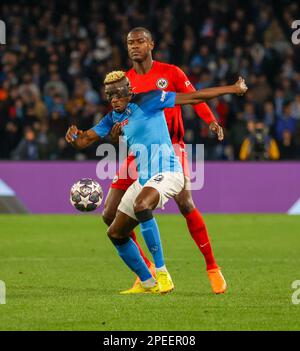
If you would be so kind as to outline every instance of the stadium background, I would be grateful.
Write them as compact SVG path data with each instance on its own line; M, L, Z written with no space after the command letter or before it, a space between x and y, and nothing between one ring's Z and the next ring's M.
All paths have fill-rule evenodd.
M299 14L299 4L295 1L209 1L176 0L166 1L93 1L1 1L0 13L7 26L7 45L0 45L0 159L27 160L43 160L88 159L95 158L95 148L78 152L66 145L64 135L68 125L73 122L83 129L91 127L109 110L103 94L102 83L105 73L116 68L130 68L126 48L126 35L132 27L143 25L152 31L156 43L154 58L161 61L177 64L184 70L196 88L232 83L240 73L249 84L249 91L243 99L232 97L216 99L210 102L211 108L226 131L225 143L218 143L215 137L189 106L184 108L185 139L186 143L204 143L206 160L239 160L242 142L250 135L255 135L255 123L261 121L268 130L260 144L268 145L271 137L275 139L280 151L280 159L300 159L300 47L291 43L291 23Z
M209 102L210 107L225 130L225 141L220 144L190 106L183 107L186 144L205 144L205 170L204 189L194 192L195 201L203 212L299 212L300 185L295 179L299 173L300 145L300 48L291 41L291 24L299 12L299 4L294 1L254 1L250 2L226 1L92 1L34 1L0 2L0 14L6 24L7 44L0 46L0 186L2 212L25 211L37 213L75 213L68 201L69 186L83 176L96 178L96 146L79 152L68 145L63 138L70 123L86 129L94 125L109 109L103 93L102 80L107 71L118 68L126 69L130 67L126 49L126 33L135 26L145 26L152 31L155 41L154 59L179 65L198 89L209 86L232 83L240 74L246 79L249 89L245 97L226 96ZM171 201L166 212L177 213L176 205ZM250 153L240 152L246 141L250 142ZM106 194L110 181L101 181ZM252 161L249 165L241 163L240 159ZM12 199L13 205L7 205L8 199ZM25 174L26 187L21 174Z
M291 21L300 18L299 1L199 1L193 0L111 1L12 1L0 0L0 19L6 23L7 41L0 49L0 213L0 265L0 280L6 284L6 304L0 304L0 330L300 330L299 299L292 300L292 283L299 280L299 216L292 216L285 213L300 213L300 151L300 71L299 46L291 43ZM145 26L152 31L156 42L154 58L181 66L197 88L233 82L240 73L246 78L249 90L245 97L215 99L209 104L225 130L226 139L221 145L189 107L183 108L187 143L205 143L205 188L192 194L199 209L203 211L217 260L228 283L226 294L216 296L211 293L203 259L190 237L185 222L172 200L163 214L157 216L167 263L176 287L172 294L164 296L122 296L117 292L130 286L134 278L130 271L121 263L105 233L107 229L100 216L103 205L93 214L78 214L68 201L71 184L83 177L97 178L95 148L78 153L64 142L66 127L72 122L85 129L93 125L108 109L101 86L103 77L109 69L130 67L125 48L126 34L133 26ZM247 155L249 162L239 160L241 144L249 134L259 153ZM264 152L271 136L280 150L280 158ZM100 181L106 195L110 181ZM261 138L263 126L268 127L267 135Z

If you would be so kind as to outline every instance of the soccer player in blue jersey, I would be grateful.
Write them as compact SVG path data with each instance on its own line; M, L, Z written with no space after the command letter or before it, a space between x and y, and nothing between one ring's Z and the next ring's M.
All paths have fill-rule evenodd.
M206 89L189 93L181 93L167 92L158 90L140 94L133 94L129 81L124 72L120 71L113 71L107 75L104 82L106 95L112 106L113 111L109 113L92 129L85 131L78 130L76 126L71 126L67 131L66 140L75 147L80 149L88 146L109 134L111 130L115 125L122 130L130 151L136 158L138 178L128 189L122 199L115 219L108 229L108 235L123 260L131 270L135 272L141 281L136 293L166 293L172 291L174 287L170 274L166 269L158 226L153 216L153 210L160 208L172 197L176 196L182 189L184 185L184 178L181 165L174 151L170 138L163 110L176 105L194 104L229 93L241 95L248 90L242 77L233 85ZM137 246L130 237L130 232L139 224L147 246L153 257L156 269L156 280L152 275L141 256Z

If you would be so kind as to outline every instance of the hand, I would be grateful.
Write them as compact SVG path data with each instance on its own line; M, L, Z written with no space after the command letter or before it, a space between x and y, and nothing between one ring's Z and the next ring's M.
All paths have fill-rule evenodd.
M83 131L82 130L78 130L76 126L74 125L73 125L69 127L65 136L65 140L69 143L71 143L75 141L76 137L77 136L83 133Z
M245 80L241 77L240 76L238 80L234 85L236 89L236 94L240 96L244 95L248 89L247 84L246 86Z
M216 134L217 134L218 140L221 141L224 139L224 135L223 128L215 121L214 121L210 123L209 128L210 130Z
M112 142L114 143L118 143L119 139L119 136L122 135L121 123L115 123L110 132L110 137Z

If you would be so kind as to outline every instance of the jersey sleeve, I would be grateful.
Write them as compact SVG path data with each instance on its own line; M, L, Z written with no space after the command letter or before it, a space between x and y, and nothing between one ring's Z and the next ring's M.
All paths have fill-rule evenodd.
M147 93L145 93L143 100L141 104L141 107L150 111L162 110L166 108L170 108L175 106L175 102L176 94L175 92L168 92L159 90L155 90Z
M176 92L185 93L193 92L196 90L195 89L184 72L178 67L176 66L172 66L173 70L172 74L174 83L176 90Z
M110 131L113 126L113 122L112 118L111 113L109 113L100 120L98 124L93 127L92 130L94 130L98 136L102 138L108 135Z
M182 93L188 93L196 91L196 90L189 80L187 76L185 74L179 67L175 66L173 66L173 76L175 87L176 87L176 91ZM209 107L206 103L203 102L192 106L194 109L197 115L208 124L209 124L214 121L216 121L216 119Z

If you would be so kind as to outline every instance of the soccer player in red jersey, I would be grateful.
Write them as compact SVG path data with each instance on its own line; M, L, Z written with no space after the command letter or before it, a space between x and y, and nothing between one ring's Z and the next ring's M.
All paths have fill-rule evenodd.
M164 111L172 142L177 155L182 162L184 171L186 185L182 192L175 197L175 200L181 213L185 217L190 234L204 257L209 280L214 293L224 293L227 287L226 282L215 260L211 244L206 226L202 216L198 209L195 207L189 185L190 179L188 169L188 163L183 139L184 135L184 129L181 110L179 105L172 108L166 108ZM126 73L131 83L132 89L134 93L140 93L158 89L168 91L187 93L195 90L183 71L178 67L174 65L153 61L152 56L152 52L154 45L151 33L146 29L142 27L137 27L130 31L127 37L127 46L129 56L133 63L133 67ZM119 172L116 176L113 181L105 202L103 214L103 220L108 226L112 223L115 217L118 206L124 194L129 187L136 179L134 157L129 155L127 159L121 166ZM204 120L209 126L210 130L216 133L219 140L223 140L223 132L222 128L218 123L206 103L199 103L193 107L198 116ZM147 258L137 241L135 233L132 231L131 236L138 246L142 256L148 266L155 275L151 262ZM126 292L134 292L135 287L139 282L138 277L133 287ZM130 168L130 177L126 176Z

